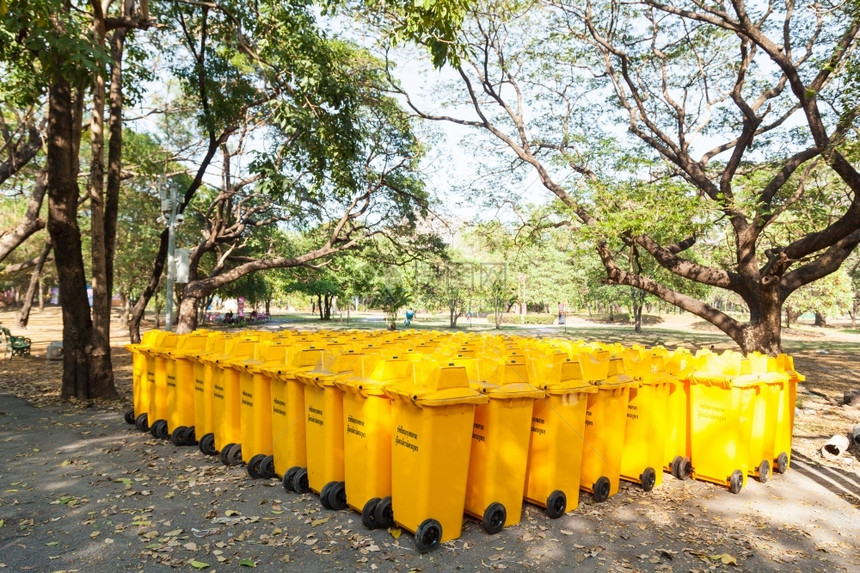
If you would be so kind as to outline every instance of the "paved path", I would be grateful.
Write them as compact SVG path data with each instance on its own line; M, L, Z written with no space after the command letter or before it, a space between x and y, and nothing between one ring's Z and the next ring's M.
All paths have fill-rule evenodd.
M356 513L324 511L316 496L285 493L277 480L253 482L242 468L226 468L192 448L178 448L132 429L116 413L91 410L65 412L31 407L19 399L0 392L0 567L10 571L142 571L193 570L208 563L207 571L236 571L243 562L261 571L483 571L495 569L557 571L757 570L764 571L856 571L860 566L857 549L860 532L860 510L816 482L812 463L762 484L751 482L738 496L704 483L668 479L650 494L623 484L621 493L600 505L583 495L578 509L552 521L541 510L527 505L523 523L489 537L476 522L467 520L462 537L425 556L416 552L409 532L365 531Z

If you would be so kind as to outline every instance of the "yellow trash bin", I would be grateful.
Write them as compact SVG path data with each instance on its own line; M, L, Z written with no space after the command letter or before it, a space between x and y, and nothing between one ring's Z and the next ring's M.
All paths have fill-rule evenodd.
M169 438L167 418L168 414L167 400L168 374L173 375L173 361L170 356L170 351L174 350L181 336L174 333L168 333L158 340L158 344L151 347L141 349L152 359L147 364L147 368L152 368L153 374L149 388L150 394L149 431L154 438L165 439Z
M307 473L307 452L305 428L305 414L304 385L296 379L295 374L298 370L314 368L322 359L324 348L315 345L321 341L317 340L313 343L304 342L293 346L287 359L287 365L271 372L272 441L272 448L276 475L281 475L283 487L287 491L302 493L309 492Z
M418 362L400 357L376 361L377 357L365 356L361 369L353 375L337 378L335 382L343 393L344 445L344 475L346 500L350 507L361 514L362 524L369 529L394 527L391 496L392 418L391 400L384 392L385 386L395 383L404 383L413 379L413 367Z
M545 397L536 399L533 405L524 497L528 502L546 508L549 517L557 518L578 506L587 399L589 395L597 392L596 388L583 379L580 362L568 359L558 362L548 360L540 361L533 357L536 375L533 379L534 385L545 393Z
M282 339L260 342L256 348L255 357L238 363L240 373L239 380L241 396L240 412L241 422L241 438L243 457L246 461L248 474L253 479L276 477L272 449L271 371L286 365L286 357L290 341Z
M154 385L154 358L143 350L158 346L167 332L158 330L151 330L143 333L140 344L132 344L126 345L126 349L133 353L133 409L125 414L125 418L128 423L133 424L141 431L149 431L149 413Z
M196 331L185 335L180 335L176 346L174 350L169 351L169 356L172 360L172 365L168 361L167 382L167 431L173 444L177 446L192 446L197 445L195 424L195 390L194 363L193 356L205 349L206 343L213 334L203 331Z
M428 373L421 384L393 384L385 387L385 391L392 399L393 424L392 453L392 505L395 522L415 534L415 545L420 552L428 552L444 541L457 538L461 535L475 405L487 403L489 398L470 388L466 368L456 366L443 366Z
M593 373L607 372L605 378L589 379L597 389L597 393L589 394L586 409L586 416L580 485L581 489L590 492L596 502L602 502L618 492L620 484L621 461L627 418L627 407L630 389L638 386L638 383L623 373L622 358L612 358L606 360L606 371L594 364Z
M205 357L225 354L240 338L221 332L213 332L203 349L189 356L193 361L194 383L194 424L199 450L206 455L216 455L220 452L215 448L214 432L215 428L213 418L213 381L214 365L204 361Z
M627 416L621 460L621 479L640 484L644 491L649 491L662 483L666 439L668 426L669 390L673 381L670 376L660 371L663 362L662 358L644 350L627 350L622 354L624 361L626 374L633 377L639 384L630 388L627 410Z
M352 372L361 366L362 354L350 351L342 352L326 348L323 363L311 370L300 370L295 373L296 379L304 385L305 421L305 433L307 448L307 480L310 490L320 495L321 502L325 508L338 510L347 508L346 486L344 480L344 437L343 392L335 383L338 377Z
M777 358L777 370L787 375L787 383L783 386L779 397L774 444L774 452L777 457L773 460L776 473L785 473L790 467L792 438L797 396L797 384L806 378L795 370L793 357L781 353Z
M525 362L521 357L509 357L485 380L471 379L471 387L487 396L490 401L475 407L465 505L465 513L479 519L486 533L497 534L503 527L520 523L529 450L534 400L544 398L546 394L529 383Z
M711 357L704 365L704 369L691 373L690 402L691 451L694 478L718 484L728 488L731 493L739 493L745 484L750 455L750 439L752 432L756 399L761 390L761 382L755 375L751 375L749 361L736 353L728 351L722 355Z
M654 349L663 352L664 360L664 372L670 377L669 382L667 404L667 431L663 463L664 470L670 472L675 478L683 480L690 476L692 472L689 431L689 392L690 386L689 375L693 368L693 357L687 349L679 348L672 351L668 351L664 349Z

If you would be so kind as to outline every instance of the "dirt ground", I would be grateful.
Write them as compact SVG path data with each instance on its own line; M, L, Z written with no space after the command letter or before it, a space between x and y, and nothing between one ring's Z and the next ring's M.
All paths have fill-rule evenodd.
M860 336L843 331L800 328L786 333L783 344L807 379L799 391L791 471L762 484L751 479L738 496L709 483L677 480L666 474L663 484L648 494L633 484L622 484L621 492L604 503L593 503L589 494L581 494L579 507L556 520L548 519L543 510L525 503L522 523L489 537L475 520L466 519L462 537L425 556L413 549L412 535L399 529L367 531L355 512L323 510L316 496L286 493L277 480L251 480L243 468L227 468L193 448L179 448L137 431L122 421L121 414L131 402L130 354L121 347L128 335L118 324L114 332L114 363L121 402L88 404L59 402L61 363L43 358L49 341L61 339L59 311L52 309L34 315L27 335L33 339L33 357L0 361L0 444L6 464L0 469L0 568L18 571L75 571L101 565L113 571L203 570L234 571L241 566L267 571L482 571L487 569L613 571L856 571L860 566L856 540L860 534L860 456L856 447L834 462L821 457L819 448L832 434L847 434L860 419L859 408L841 405L845 390L858 387ZM731 346L695 321L674 319L660 325L659 338L670 344ZM0 324L13 326L13 314L0 312ZM619 340L634 340L630 329L617 329ZM587 324L581 328L565 335L588 338Z

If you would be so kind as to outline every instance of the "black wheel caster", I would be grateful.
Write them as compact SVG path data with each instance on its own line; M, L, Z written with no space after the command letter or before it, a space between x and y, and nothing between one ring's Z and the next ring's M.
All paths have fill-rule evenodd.
M329 510L333 509L330 504L329 495L329 491L331 487L335 482L327 482L323 487L320 492L320 501L324 508Z
M182 438L183 445L188 446L193 446L197 445L197 442L194 425L186 428L185 432L183 433Z
M593 500L598 503L606 501L609 497L611 484L608 478L604 476L600 476L593 486Z
M215 447L215 441L214 434L208 433L202 436L199 441L198 446L199 449L204 455L213 456L218 454L218 451Z
M227 453L227 465L230 466L241 465L243 462L242 455L241 444L234 444L229 449Z
M184 446L184 435L187 429L187 426L177 426L170 435L170 442L175 446Z
M249 475L253 479L258 479L262 477L259 470L261 463L266 456L263 454L255 454L248 462L247 467L247 471Z
M654 487L656 483L656 472L652 467L647 467L640 476L640 480L642 487L643 491L650 492Z
M789 461L787 453L781 452L778 456L775 467L775 471L780 474L784 474L788 469L789 465Z
M135 425L135 420L134 411L133 409L125 412L124 417L125 422L130 425Z
M167 430L167 421L162 419L156 421L150 426L149 430L152 437L159 439L169 439L169 434Z
M743 486L743 481L744 475L741 470L735 470L731 475L729 479L729 489L730 493L737 494L740 492Z
M136 428L142 432L145 432L149 430L148 419L148 414L141 414L136 418L135 423Z
M274 462L274 457L271 455L266 455L260 464L258 471L262 479L270 479L276 476Z
M506 509L504 505L497 502L492 502L486 509L483 515L482 524L483 527L488 534L495 534L501 531L504 526L507 517L506 513Z
M395 524L392 505L392 500L390 496L386 496L377 503L374 512L374 517L378 528L387 529L394 526Z
M692 465L688 457L676 456L673 460L671 466L671 472L674 477L680 480L685 480L692 472Z
M757 469L758 477L760 483L765 483L769 480L771 470L769 462L767 460L763 460L760 464Z
M299 468L292 477L291 482L292 489L297 493L303 494L311 491L309 486L307 468Z
M376 498L376 497L369 500L362 508L361 516L362 524L368 529L372 530L378 527L375 517L375 509L381 498Z
M228 456L230 449L236 444L232 443L228 443L222 447L221 452L220 450L219 458L222 464L226 466L229 465L229 461Z
M297 466L293 466L286 471L284 475L282 480L282 484L286 492L295 492L295 489L293 488L292 481L295 475L301 468Z
M348 506L345 488L345 482L341 481L337 482L330 482L328 490L328 508L334 510L342 510L347 508Z
M427 519L420 524L415 533L415 543L416 547L420 553L427 553L440 545L442 534L442 526L436 519Z
M555 519L560 517L565 513L566 507L566 494L560 490L554 490L548 497L546 503L546 509L548 517Z

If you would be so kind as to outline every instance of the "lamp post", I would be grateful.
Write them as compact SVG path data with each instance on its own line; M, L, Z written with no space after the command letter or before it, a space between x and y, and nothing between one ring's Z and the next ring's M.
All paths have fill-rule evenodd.
M168 234L166 302L166 330L171 332L173 324L173 294L176 272L175 247L175 232L177 225L182 222L183 216L177 212L176 188L165 178L159 189L162 215L158 218L158 222L167 225Z

